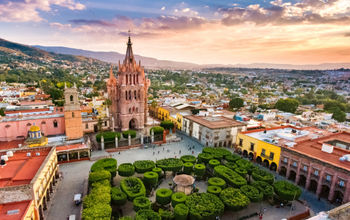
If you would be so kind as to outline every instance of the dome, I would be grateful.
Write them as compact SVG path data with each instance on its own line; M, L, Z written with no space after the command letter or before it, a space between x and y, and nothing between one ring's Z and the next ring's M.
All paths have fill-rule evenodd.
M29 131L33 132L40 131L40 127L34 125L30 127Z

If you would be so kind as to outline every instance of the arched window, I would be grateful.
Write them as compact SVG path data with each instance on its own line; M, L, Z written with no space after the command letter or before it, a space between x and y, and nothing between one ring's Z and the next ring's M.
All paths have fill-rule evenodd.
M140 90L138 90L138 99L140 99Z
M133 84L136 84L136 75L134 73L133 78Z
M75 116L74 112L72 112L72 118L76 117Z
M128 84L128 75L126 75L126 84Z
M129 91L129 100L133 99L132 98L132 95L130 89Z
M55 128L58 127L58 123L57 120L54 120L53 123L53 125Z
M70 101L73 102L73 95L70 96Z
M134 95L135 101L137 98L137 93L135 89L134 91Z
M132 110L130 109L132 108L129 108L129 112L130 114Z
M129 92L125 91L125 98L127 101L128 97L128 93Z
M132 112L135 112L135 107L133 107L132 110Z

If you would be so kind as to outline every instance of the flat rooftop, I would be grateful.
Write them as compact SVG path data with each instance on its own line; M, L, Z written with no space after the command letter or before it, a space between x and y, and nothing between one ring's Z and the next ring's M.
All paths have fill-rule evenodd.
M74 150L87 149L88 149L88 146L84 143L78 143L80 144L75 144L62 146L58 146L56 147L56 151L57 153L62 152Z
M29 184L36 174L46 157L50 153L51 148L46 148L34 149L36 148L28 150L19 150L13 152L13 156L8 158L8 161L6 161L6 165L2 166L0 164L0 188L5 187L11 186L15 186ZM6 155L6 152L2 152L0 155ZM31 153L30 157L26 153Z
M24 219L24 216L32 201L30 200L26 201L24 201L16 202L12 203L0 204L0 219L3 220L19 220Z
M233 119L228 118L221 116L216 117L210 116L204 116L189 115L183 117L186 118L195 122L203 126L207 127L211 129L218 129L222 128L235 127L243 126L246 125Z

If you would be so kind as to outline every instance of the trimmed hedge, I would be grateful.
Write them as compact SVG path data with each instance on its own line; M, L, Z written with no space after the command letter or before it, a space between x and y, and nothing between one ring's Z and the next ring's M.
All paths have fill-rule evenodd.
M217 196L219 196L220 192L221 194L222 189L218 186L208 186L207 189L207 193L211 193Z
M198 163L203 163L201 162L208 163L212 158L213 160L213 155L208 153L199 153L197 157Z
M187 195L185 193L181 192L176 192L172 194L171 199L172 207L176 207L176 205L180 204L185 203L186 199L187 199Z
M174 219L174 215L173 212L167 210L163 210L161 207L159 210L159 214L162 220L172 220Z
M256 168L253 163L249 161L244 159L241 159L236 161L237 166L245 169L245 171L246 169L249 175L253 173L252 172L255 168L256 170Z
M125 204L127 200L127 195L118 187L114 187L112 188L111 189L111 196L112 204L120 206Z
M209 162L209 166L213 168L216 166L220 165L221 164L219 160L215 159L211 159Z
M96 140L99 144L101 141L101 136L105 137L104 138L104 142L115 142L115 137L117 136L119 140L121 136L121 134L117 132L107 131L105 132L103 132L96 135Z
M129 163L122 163L124 164L120 164L118 168L118 173L120 176L127 177L132 176L135 172L135 166L134 168L133 164Z
M103 204L99 203L89 208L83 209L82 215L82 219L85 220L93 220L97 219L102 220L110 220L111 218L112 213L112 209L110 205L108 204Z
M158 174L158 178L161 177L163 170L161 168L157 167L156 167L152 169L152 171Z
M189 213L189 208L184 204L179 204L175 206L174 211L175 220L187 220L187 217Z
M93 172L101 170L106 170L110 172L113 178L114 177L116 176L117 164L117 160L113 158L105 158L97 161L91 166L91 172Z
M192 172L194 164L190 162L185 162L183 165L183 171L185 174L189 174L189 176Z
M139 161L135 161L133 164L137 173L144 173L148 171L152 171L153 168L155 168L155 165L154 161L150 160L137 160Z
M256 181L262 181L266 182L270 184L273 184L274 180L274 178L273 174L264 170L260 169L255 169L252 173L252 178Z
M158 175L157 173L152 171L147 171L149 172L145 172L144 175L144 181L147 185L151 186L155 186L158 182Z
M258 190L258 189L253 186L249 185L245 185L240 188L240 190L253 202L258 202L262 201L263 197L263 193Z
M247 170L241 167L238 167L233 170L240 175L245 178L246 177L248 172L247 171Z
M151 209L151 204L150 200L146 197L142 196L138 197L136 197L133 201L134 210L137 212L138 211L144 209Z
M188 162L195 164L193 163L196 163L196 157L192 155L184 155L183 157L182 155L180 159L185 163Z
M240 159L241 159L241 157L235 154L231 154L229 155L225 155L224 159L227 161L231 162L235 162Z
M136 213L135 220L161 220L161 218L158 213L157 213L152 210L146 209L142 209L144 210L141 210Z
M275 193L280 197L280 199L287 201L297 200L300 196L302 192L300 188L297 186L287 181L281 180L283 181L276 181L273 185Z
M181 171L183 166L183 162L180 159L176 158L169 158L165 159L162 159L157 161L156 163L157 167L163 168L161 169L165 171L170 171L177 172Z
M222 189L224 189L226 187L226 183L225 180L221 179L223 178L216 177L212 177L208 179L208 186L217 186L221 188Z
M248 206L250 202L249 198L245 195L238 189L230 187L225 189L220 193L220 198L228 209L233 211L237 211L242 209Z
M90 208L96 205L97 204L107 204L109 205L111 201L111 187L109 186L100 185L95 187L94 186L91 191L83 200L83 207L86 208Z
M164 120L166 121L162 121L160 124L160 126L167 130L175 128L174 127L174 123L173 122L169 120Z
M124 131L123 130L122 135L124 138L128 138L129 134L131 138L135 138L137 133L136 131L132 130L126 130L128 131Z
M222 160L225 156L232 155L232 153L231 152L224 148L216 147L217 148L211 147L204 147L202 151L203 153L207 153L213 155L214 158L220 160Z
M102 182L106 180L110 182L111 180L111 173L105 170L98 170L100 171L93 172L92 171L89 175L88 181L90 186L91 185L94 183L98 182Z
M242 186L247 184L247 180L232 170L223 165L219 165L214 168L214 175L223 179L227 182L226 183L234 187L239 188Z
M274 195L274 191L273 186L267 183L268 182L260 181L254 181L251 185L258 189L259 191L263 193L265 199L273 198L271 197Z
M204 176L204 175L206 171L206 166L203 164L195 164L194 167L194 172L195 176L201 177Z
M191 220L197 220L208 219L210 220L222 215L225 207L222 201L216 196L210 193L193 193L187 197L185 204L189 209L189 213L190 217Z
M123 179L122 178L120 185L121 185L121 189L127 196L130 201L131 201L135 198L140 196L144 196L146 195L146 191L145 187L143 183L139 178L133 177L127 177Z
M227 161L229 162L225 162L224 165L232 170L236 169L238 166L233 162Z
M156 190L156 202L162 205L166 205L170 203L172 198L172 191L169 189L163 188Z
M164 130L164 128L160 126L155 126L150 129L150 134L153 129L154 135L156 135L163 134Z

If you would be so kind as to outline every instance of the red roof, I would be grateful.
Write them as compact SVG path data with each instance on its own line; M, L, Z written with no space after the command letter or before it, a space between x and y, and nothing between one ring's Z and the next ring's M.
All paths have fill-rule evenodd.
M41 165L52 148L42 148L40 149L21 150L13 152L13 156L7 161L5 166L0 166L0 187L14 186L19 185L29 184L36 174ZM27 152L31 152L31 156L27 156ZM5 155L5 152L0 155ZM40 156L35 154L40 153Z
M60 146L56 147L56 151L57 153L60 152L65 151L76 150L81 149L88 148L86 144L82 143L78 144L76 144L70 145Z
M5 141L0 141L0 150L5 150L9 149L18 148L18 144L22 144L23 145L25 140L23 139L21 140Z
M31 109L17 110L9 111L5 111L5 114L9 114L22 113L35 112L39 112L48 111L51 109L47 108L43 108L41 109Z
M24 219L24 215L25 215L32 201L33 200L26 200L28 201L13 202L15 203L0 204L0 219L3 220L19 220ZM10 211L10 213L7 212Z

